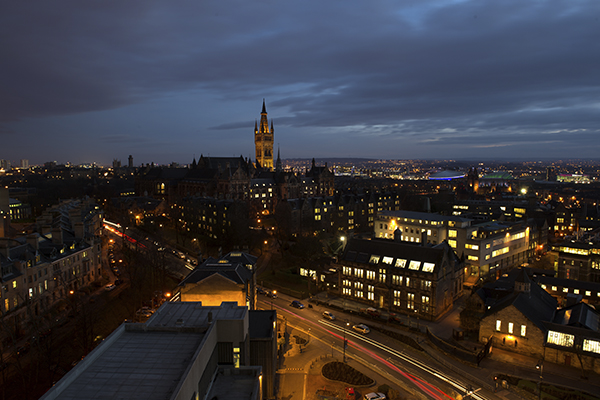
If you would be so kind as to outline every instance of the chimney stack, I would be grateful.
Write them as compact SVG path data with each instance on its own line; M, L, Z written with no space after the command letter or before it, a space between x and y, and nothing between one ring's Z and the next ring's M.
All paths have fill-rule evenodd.
M38 235L36 234L28 234L26 238L28 244L29 244L37 251L39 248Z
M52 228L52 232L51 230L52 236L52 243L56 245L62 245L63 243L63 232L61 227L56 227L58 228Z

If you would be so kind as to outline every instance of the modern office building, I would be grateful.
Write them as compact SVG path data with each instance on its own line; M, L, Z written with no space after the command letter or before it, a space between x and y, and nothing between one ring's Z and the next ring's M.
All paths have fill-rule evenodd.
M438 244L445 240L461 258L464 254L466 264L469 269L466 275L473 275L479 277L497 276L516 266L526 262L534 249L530 249L530 239L531 229L536 226L532 221L522 220L514 222L504 221L489 221L476 223L470 219L457 216L444 216L437 214L407 211L387 211L378 214L375 221L375 238L391 238L395 236L406 242Z

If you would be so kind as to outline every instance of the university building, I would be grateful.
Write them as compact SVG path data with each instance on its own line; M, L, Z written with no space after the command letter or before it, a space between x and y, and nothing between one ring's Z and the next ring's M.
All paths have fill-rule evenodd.
M470 219L457 216L443 216L438 214L408 211L383 211L378 214L375 220L375 238L391 238L397 236L404 242L430 244L435 245L445 241L453 248L460 257L464 257L468 268L467 276L472 275L476 277L494 277L526 262L536 249L538 242L532 243L532 230L539 231L533 220L476 222ZM535 234L536 241L543 236Z
M462 295L464 278L464 265L450 246L445 241L436 245L418 244L392 240L375 239L371 240L350 239L343 254L335 266L339 272L339 294L343 297L364 303L369 306L390 311L409 315L428 320L434 321L452 308L454 302Z

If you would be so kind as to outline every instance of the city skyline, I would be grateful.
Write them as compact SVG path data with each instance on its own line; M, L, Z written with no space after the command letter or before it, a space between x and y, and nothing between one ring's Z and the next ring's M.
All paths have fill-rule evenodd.
M383 2L373 3L193 3L141 2L88 4L64 1L34 5L14 3L0 5L0 30L3 34L0 104L0 159L28 159L31 165L51 161L108 165L116 158L124 164L131 153L135 163L187 163L201 155L254 157L253 129L265 98L268 115L274 122L274 149L281 148L281 158L460 159L597 159L600 82L594 67L599 64L600 5L592 1L549 1L530 3L511 1L490 4L468 1Z

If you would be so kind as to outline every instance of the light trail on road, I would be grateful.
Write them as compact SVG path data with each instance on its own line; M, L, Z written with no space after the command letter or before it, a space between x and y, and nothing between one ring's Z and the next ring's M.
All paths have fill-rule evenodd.
M389 368L403 376L414 384L423 392L436 400L441 400L448 399L453 400L453 398L432 384L422 379L404 371L390 362L355 342L353 342L346 338L347 343L357 350L368 354L373 358L381 362ZM416 366L431 374L445 381L439 373L431 368L422 368L426 364L418 365L404 356L402 356L394 350L384 345L379 345L376 341L367 342L385 351L392 350L392 354L412 363ZM327 329L311 320L275 304L274 303L274 307L293 315L306 323L322 329L333 336L338 338L344 340L342 336L335 332ZM319 323L338 330L343 330L338 325L320 320ZM364 338L353 333L352 331L346 330L346 334L350 335L364 340Z

